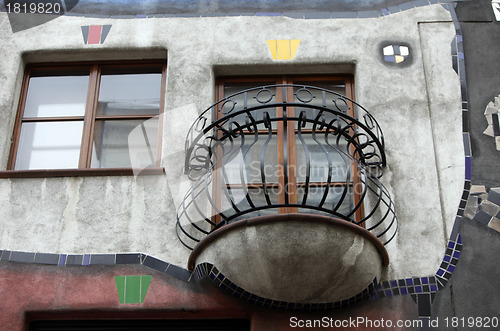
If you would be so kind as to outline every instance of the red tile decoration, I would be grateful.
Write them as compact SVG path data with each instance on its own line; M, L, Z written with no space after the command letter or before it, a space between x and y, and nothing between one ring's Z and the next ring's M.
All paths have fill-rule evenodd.
M89 26L81 26L84 43L90 45L103 44L111 28L111 25L93 25Z
M93 25L89 27L89 33L88 40L87 44L100 44L101 35L102 29L102 25Z

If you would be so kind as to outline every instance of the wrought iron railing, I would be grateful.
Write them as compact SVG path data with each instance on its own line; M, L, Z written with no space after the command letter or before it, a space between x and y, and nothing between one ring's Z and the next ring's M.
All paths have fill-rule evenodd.
M384 143L381 129L371 114L353 101L337 93L314 87L299 85L273 85L242 91L223 99L203 112L191 128L187 136L185 170L194 182L178 210L176 230L179 238L184 245L191 249L204 237L219 228L235 221L258 216L288 212L327 215L360 225L375 234L385 245L393 239L397 230L397 221L393 203L387 190L379 180L385 162ZM285 99L291 89L293 93L292 101Z
M303 85L269 85L245 90L224 98L205 110L191 126L187 135L185 148L186 152L185 165L185 170L191 179L195 179L209 169L216 161L213 152L221 142L243 130L251 130L256 129L265 122L296 121L312 125L314 130L320 131L327 128L339 135L348 138L348 143L354 147L351 154L357 160L368 167L380 177L382 173L382 168L386 163L383 133L375 118L362 106L350 99L336 92L316 87ZM282 108L285 113L283 118L273 114L268 110ZM287 109L306 108L309 112L294 111L294 115L287 114ZM292 100L287 100L287 88L293 88L293 96ZM282 100L276 99L279 91ZM215 116L220 113L224 116Z

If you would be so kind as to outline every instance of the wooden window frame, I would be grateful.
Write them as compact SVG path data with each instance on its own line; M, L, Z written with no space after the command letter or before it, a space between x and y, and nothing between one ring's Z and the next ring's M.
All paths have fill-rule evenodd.
M219 77L216 81L216 93L215 97L217 101L224 98L224 87L226 83L256 83L255 87L263 85L291 85L304 82L312 82L308 85L314 86L314 82L329 81L343 81L345 85L345 96L351 100L355 100L354 87L354 80L352 75L346 74L323 75L284 75L262 76L226 77ZM285 134L282 122L278 122L277 128L273 130L273 134L277 134L278 158L278 170L284 170L284 135L287 134L287 150L288 160L293 160L293 165L296 165L296 145L295 141L296 131L295 126L289 125ZM289 162L287 169L288 183L288 190L281 190L284 186L284 174L280 172L278 186L280 192L286 192L278 195L278 204L284 204L287 197L290 204L297 204L297 188L305 184L301 182L297 182L296 166L292 166ZM358 175L358 167L355 163L351 163L351 168L353 172L353 177L352 182L348 183L342 182L333 182L329 184L333 187L343 187L347 186L356 187L361 181ZM221 206L222 200L221 193L218 189L220 185L221 169L219 169L214 178L214 195L217 206ZM299 207L280 207L278 213L296 213ZM356 221L363 219L364 215L363 208L358 208L354 215ZM348 102L349 110L348 115L356 119L354 103ZM286 88L286 100L294 100L293 88ZM353 191L353 206L356 206L360 200L360 195ZM282 90L277 88L276 93L277 100L283 100ZM309 186L326 186L326 183L316 182L310 182ZM294 107L287 107L288 116L294 116ZM220 223L221 217L217 214L213 219L214 223ZM263 187L263 184L254 184L246 186L259 188ZM230 184L226 184L227 189L235 188L239 185ZM277 117L281 116L282 109L278 106L277 113ZM220 112L216 112L214 120L220 119ZM268 187L276 184L267 184ZM353 153L355 147L351 147Z
M132 168L128 167L118 168L91 168L92 143L95 124L98 120L114 120L149 119L159 116L156 155L156 161L153 167L148 167L144 174L155 174L164 173L164 169L160 167L163 124L162 120L165 104L166 76L166 60L142 60L140 61L105 61L95 62L47 63L27 65L25 71L22 83L21 94L16 117L7 167L7 171L0 171L0 178L11 177L56 177L60 175L66 176L89 175L126 175L133 174ZM22 123L34 122L55 121L61 122L66 121L83 121L83 130L78 168L64 169L41 169L15 170L15 164L19 146ZM158 114L107 115L97 115L97 109L102 70L115 70L121 72L146 72L158 69L158 73L161 73L160 96L160 108ZM39 118L24 117L30 78L34 76L51 76L88 75L89 79L84 116L39 117Z

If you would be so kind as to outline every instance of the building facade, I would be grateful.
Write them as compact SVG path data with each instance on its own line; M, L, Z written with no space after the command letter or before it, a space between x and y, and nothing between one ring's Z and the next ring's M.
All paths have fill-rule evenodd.
M73 327L120 329L283 330L299 328L406 329L464 329L498 324L495 276L499 267L491 262L499 251L500 179L497 172L500 101L494 59L497 2L444 0L359 2L239 1L108 1L79 0L32 6L6 0L2 9L0 121L0 296L3 300L0 318L2 330L69 330Z

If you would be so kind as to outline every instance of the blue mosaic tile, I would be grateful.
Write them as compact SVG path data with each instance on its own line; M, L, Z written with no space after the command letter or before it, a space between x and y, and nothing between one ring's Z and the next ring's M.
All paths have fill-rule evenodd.
M379 11L359 11L358 13L358 17L361 18L372 18L379 17Z
M412 2L408 2L406 3L400 4L399 6L403 11L406 10L412 9L415 8L414 4Z
M416 7L426 6L429 5L429 1L427 0L414 0L413 2Z
M465 175L466 179L470 180L472 179L471 172L471 157L466 157L465 160Z
M437 272L436 274L439 276L443 276L445 271L444 270L440 268Z
M406 281L406 285L409 286L413 286L413 279L411 278L407 278Z
M445 255L443 259L443 261L448 262L450 262L451 258L451 256L447 255Z
M305 12L304 18L307 19L327 19L331 18L331 13L327 12Z
M35 256L34 262L40 264L57 265L60 257L59 254L53 254L41 253L37 253Z
M169 264L169 265L166 270L165 273L177 278L181 280L187 281L191 277L191 273L187 270L185 269L172 264Z
M282 13L280 12L256 12L255 16L282 16Z
M66 259L67 255L65 254L60 254L58 265L60 266L64 266L66 263Z
M169 263L165 262L150 256L146 256L142 264L148 267L161 272L165 272L167 269L169 265Z
M387 8L390 12L390 13L394 13L392 14L396 13L401 12L401 9L397 6L391 6Z
M433 284L430 285L430 290L433 292L437 292L438 290L437 285Z
M340 19L347 18L356 18L358 17L357 12L333 12L331 15L332 18Z
M422 277L421 280L421 284L425 285L428 284L429 284L429 279L426 277Z
M86 266L90 265L90 254L86 254L83 256L83 260L82 265L86 265Z
M402 287L401 289L400 287L400 291L402 295L407 295L408 293L407 289L406 287Z
M481 209L479 212L475 214L473 219L478 222L484 225L488 225L490 221L492 218L493 217Z
M141 264L141 254L137 253L133 254L116 254L116 264Z
M114 265L115 263L115 255L113 254L92 254L90 258L90 262L89 263L93 265Z
M9 261L11 262L30 263L34 262L35 257L35 253L31 253L15 251L12 251L10 257Z
M415 292L418 293L422 293L422 287L420 286L415 286Z

